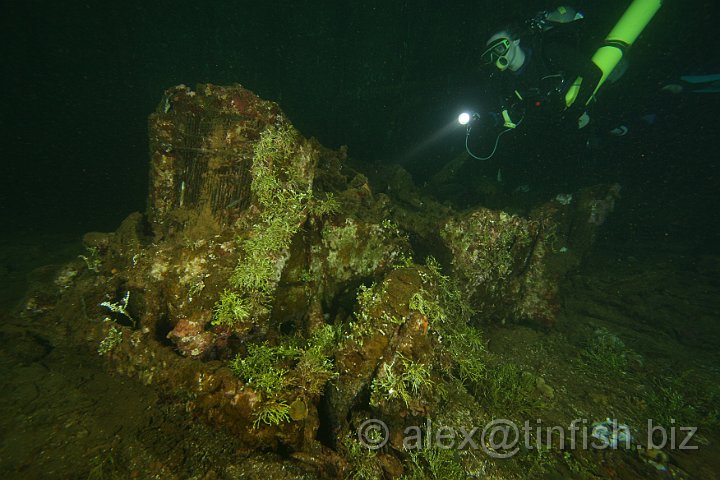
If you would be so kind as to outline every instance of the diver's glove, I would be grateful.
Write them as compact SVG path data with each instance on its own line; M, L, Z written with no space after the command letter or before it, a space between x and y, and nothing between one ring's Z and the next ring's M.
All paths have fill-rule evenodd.
M584 111L581 116L577 119L577 125L578 129L582 129L587 126L590 122L590 117L586 110Z
M620 137L624 136L629 132L629 128L625 125L619 125L608 132L611 136Z

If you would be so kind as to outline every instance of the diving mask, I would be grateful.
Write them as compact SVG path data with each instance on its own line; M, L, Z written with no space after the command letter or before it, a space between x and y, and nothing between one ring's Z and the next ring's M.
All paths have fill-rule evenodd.
M481 60L486 64L494 64L499 70L503 71L508 68L510 61L508 58L508 54L512 45L512 41L508 38L504 37L500 37L490 42L487 49L483 53L481 56Z

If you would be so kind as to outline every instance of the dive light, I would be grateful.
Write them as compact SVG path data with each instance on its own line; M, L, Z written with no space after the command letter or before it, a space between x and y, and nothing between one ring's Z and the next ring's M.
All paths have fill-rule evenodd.
M466 125L472 120L477 119L479 118L479 114L475 112L472 113L468 112L462 112L458 117L458 123L461 125Z
M469 144L469 138L472 127L472 121L479 120L483 117L477 112L462 112L458 117L458 123L466 127L465 147L468 154L472 157L479 160L488 160L495 154L501 136L517 127L522 121L522 117L517 122L513 122L507 109L503 109L500 115L491 111L487 116L492 118L496 126L501 125L505 128L496 135L494 145L488 156L477 155L471 151ZM501 117L502 123L499 122Z

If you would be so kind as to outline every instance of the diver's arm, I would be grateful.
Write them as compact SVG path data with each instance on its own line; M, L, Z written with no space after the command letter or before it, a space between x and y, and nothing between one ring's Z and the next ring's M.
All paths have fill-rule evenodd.
M488 116L492 121L494 127L515 128L522 120L525 114L525 100L518 91L516 83L513 79L505 77L502 83L496 82L492 91L485 94L488 101L489 112Z
M563 72L566 82L563 95L574 88L578 89L574 92L563 97L565 112L564 117L572 122L584 113L593 94L602 77L602 70L592 62L591 58L575 50L559 44L546 45L545 52L547 57L558 70Z
M500 105L499 118L499 124L506 128L513 129L517 127L524 118L526 111L525 100L516 89L511 95L506 98L504 102Z

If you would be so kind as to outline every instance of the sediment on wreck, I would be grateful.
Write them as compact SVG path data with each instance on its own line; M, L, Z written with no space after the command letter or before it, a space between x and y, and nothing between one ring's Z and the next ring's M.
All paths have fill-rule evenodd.
M168 392L196 416L237 435L248 449L283 450L318 475L357 471L357 439L352 434L363 416L384 419L397 430L428 417L466 418L470 404L480 403L487 355L480 331L483 323L525 321L551 326L557 315L559 285L565 273L577 265L618 197L618 187L598 186L546 202L525 217L479 207L459 213L420 194L408 174L398 167L388 177L393 196L375 192L366 176L346 166L346 150L332 151L298 133L276 103L262 100L240 85L220 86L204 84L192 89L182 85L166 91L151 119L148 212L130 214L115 232L85 235L86 254L62 268L52 285L30 292L20 314L35 325L52 324L55 340L98 351L112 369ZM373 461L374 468L396 477L409 457L395 438Z
M614 207L620 189L619 185L601 186L583 189L571 196L560 195L535 209L526 217L480 207L451 217L442 227L441 234L445 244L452 251L451 260L454 274L471 303L487 319L500 322L530 321L549 326L555 323L559 308L558 291L561 280L568 271L576 267L590 247L597 229Z

